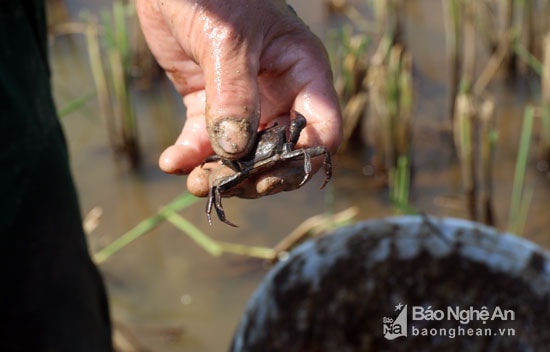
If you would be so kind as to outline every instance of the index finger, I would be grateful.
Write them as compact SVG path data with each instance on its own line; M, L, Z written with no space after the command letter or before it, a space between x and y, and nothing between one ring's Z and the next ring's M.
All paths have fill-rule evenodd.
M339 101L333 83L332 73L326 52L325 53L324 48L320 49L326 54L321 58L313 53L305 53L304 58L296 64L293 70L299 72L298 79L302 80L302 88L296 96L293 107L293 110L301 113L307 119L307 124L302 133L299 140L298 146L325 146L332 153L336 152L342 140L342 116Z

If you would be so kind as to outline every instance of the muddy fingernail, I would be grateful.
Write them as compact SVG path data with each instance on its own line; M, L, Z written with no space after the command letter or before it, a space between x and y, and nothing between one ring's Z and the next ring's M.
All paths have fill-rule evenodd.
M213 146L216 152L220 154L239 155L247 152L250 140L253 132L252 127L248 120L240 118L225 118L216 123L213 129L213 135L210 135L211 139L217 144ZM221 150L216 150L218 148Z

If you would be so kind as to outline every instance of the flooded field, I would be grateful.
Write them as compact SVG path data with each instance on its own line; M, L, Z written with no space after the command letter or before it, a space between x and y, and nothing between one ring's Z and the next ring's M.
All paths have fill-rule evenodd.
M247 299L266 272L263 261L231 255L212 257L172 225L165 222L119 252L100 266L108 285L114 322L135 336L141 345L152 351L217 351L226 350ZM96 100L92 99L83 107L62 118L69 145L73 170L84 216L98 206L102 211L99 225L89 236L91 251L96 252L185 191L185 178L163 174L157 167L158 156L176 137L186 115L180 99L167 81L157 81L148 89L134 89L130 98L137 115L139 141L142 152L142 167L134 173L125 160L114 158ZM448 64L445 58L445 38L440 10L432 1L408 1L403 19L404 40L413 57L414 100L413 123L413 180L410 204L417 211L440 216L468 217L461 182L461 172L454 156L449 111ZM180 213L206 234L217 240L268 247L275 244L308 217L328 211L339 211L353 205L359 209L358 220L388 216L397 213L388 200L387 190L369 176L366 150L356 148L334 156L334 177L324 191L318 191L323 175L317 175L300 190L256 200L229 199L224 201L225 212L240 228L232 228L216 221L209 227L205 214L205 200L201 200ZM498 79L488 89L495 95L498 136L495 153L494 184L495 217L498 229L506 229L514 172L525 103L538 100L540 88L534 77ZM81 96L95 93L82 35L58 36L52 43L51 52L55 97L59 108ZM547 209L550 197L550 174L532 147L525 183L534 190L523 236L550 249L550 220ZM301 16L319 36L326 38L331 22L322 1L308 2L290 1ZM71 1L67 3L70 17L77 19L82 8L91 8L87 1ZM110 6L109 2L93 3L92 12Z

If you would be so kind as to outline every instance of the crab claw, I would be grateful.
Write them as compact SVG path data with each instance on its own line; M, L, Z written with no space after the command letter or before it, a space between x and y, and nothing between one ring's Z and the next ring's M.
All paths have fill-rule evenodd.
M219 219L223 222L233 227L238 227L237 225L233 223L226 219L225 214L223 210L217 207L215 207L216 211L217 214Z
M328 151L325 151L325 156L323 164L324 164L325 175L325 179L323 183L319 189L323 189L332 177L332 164L330 154Z
M235 227L239 227L227 220L221 202L222 196L221 198L221 193L218 187L214 186L215 187L211 187L207 204L206 209L207 218L210 225L212 226L212 221L211 216L212 208L213 206L219 219L223 222L229 225Z
M208 201L207 202L206 209L206 213L209 225L212 226L212 221L211 216L212 208L214 201L213 187L209 191Z
M312 171L311 164L311 158L309 154L304 150L302 154L303 154L304 162L304 173L305 173L303 178L299 185L300 188L303 184L304 184L310 179L311 175L311 169Z

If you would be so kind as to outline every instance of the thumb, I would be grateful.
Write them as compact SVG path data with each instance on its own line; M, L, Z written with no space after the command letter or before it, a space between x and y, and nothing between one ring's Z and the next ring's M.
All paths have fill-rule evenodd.
M259 63L258 62L259 54L251 50L251 45L228 33L217 33L218 37L212 42L212 50L207 53L200 62L205 77L206 107L205 115L207 129L211 144L216 154L229 159L237 159L248 153L253 146L260 119L260 106L257 80Z

